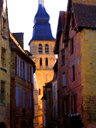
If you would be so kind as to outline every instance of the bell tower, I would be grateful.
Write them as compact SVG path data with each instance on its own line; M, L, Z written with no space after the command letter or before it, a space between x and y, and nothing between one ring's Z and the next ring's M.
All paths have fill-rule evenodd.
M34 25L33 29L32 38L29 43L30 48L30 52L32 53L36 66L35 78L34 79L35 83L34 98L34 103L38 103L37 104L35 104L34 124L37 124L37 127L36 125L33 127L38 128L36 127L40 128L41 124L43 124L42 120L43 116L42 109L42 101L41 99L43 95L43 86L45 86L45 84L53 79L54 71L53 72L53 67L55 63L55 54L53 53L55 42L55 40L53 36L52 35L51 28L49 22L50 17L46 11L45 7L44 6L44 0L39 0L38 3L38 9L36 14L34 18ZM38 93L38 95L36 98L36 94ZM36 90L37 87L37 92ZM37 105L38 104L38 107Z

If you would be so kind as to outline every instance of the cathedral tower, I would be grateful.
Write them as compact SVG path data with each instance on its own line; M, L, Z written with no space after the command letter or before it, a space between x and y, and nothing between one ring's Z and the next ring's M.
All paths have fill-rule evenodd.
M30 51L32 54L34 58L36 66L35 79L35 92L34 96L35 110L34 123L35 125L38 121L38 125L37 127L40 127L41 124L43 124L42 119L43 118L42 111L42 101L41 99L43 95L43 86L45 86L45 84L53 79L53 67L55 63L55 56L53 52L54 47L55 43L55 40L53 36L52 35L51 28L49 22L49 18L50 18L44 6L44 0L39 0L38 9L38 10L35 16L34 21L33 33L32 38L29 44L30 46ZM36 88L38 93L38 98L36 98ZM36 102L38 105L38 107L36 107ZM37 103L36 100L36 99L38 99ZM38 118L35 117L37 117L38 114ZM36 114L37 112L37 115ZM36 128L36 125L35 127Z

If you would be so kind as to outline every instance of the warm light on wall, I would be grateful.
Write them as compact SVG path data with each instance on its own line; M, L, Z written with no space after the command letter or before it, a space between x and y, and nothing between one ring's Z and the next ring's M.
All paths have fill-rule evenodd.
M3 7L5 13L6 7L6 0L3 0Z

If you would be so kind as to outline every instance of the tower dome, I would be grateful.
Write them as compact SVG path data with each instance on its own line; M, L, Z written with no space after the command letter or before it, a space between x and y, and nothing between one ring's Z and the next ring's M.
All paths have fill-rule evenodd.
M42 3L39 3L38 8L38 10L35 16L34 21L33 33L31 41L32 40L55 40L53 36L52 35L51 28L49 22L50 17L46 11L45 7L44 6L44 5L40 4Z

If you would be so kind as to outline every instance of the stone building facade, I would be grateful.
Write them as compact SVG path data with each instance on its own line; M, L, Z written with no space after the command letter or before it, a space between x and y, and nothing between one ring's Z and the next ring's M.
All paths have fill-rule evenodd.
M58 73L57 77L58 91L58 102L59 112L58 110L59 116L58 114L59 122L59 127L73 127L77 128L82 127L86 128L91 127L96 127L96 123L95 118L96 115L95 110L95 106L96 84L95 79L96 71L95 73L96 66L95 61L96 55L95 51L96 33L96 25L95 27L96 20L96 16L94 13L96 10L96 3L95 1L85 0L84 1L78 0L68 0L67 17L66 15L65 22L65 26L63 30L63 33L57 33L57 40L55 48L55 53L59 55L58 58ZM64 58L65 62L64 66L63 68L62 62L62 58ZM64 54L60 51L63 47L65 53ZM60 77L59 78L61 72L62 75L62 73L64 74ZM64 85L63 87L63 83L64 81Z
M34 123L35 127L39 127L42 125L42 101L41 99L43 95L43 86L45 86L45 84L53 79L54 71L53 73L53 68L55 61L55 56L53 52L54 47L55 43L55 40L52 35L50 26L49 21L49 16L45 9L44 5L43 5L42 1L41 1L38 6L38 10L35 16L34 20L33 35L31 40L29 44L30 46L30 52L32 53L33 57L34 60L36 64L36 68L35 77L36 80L33 80L37 82L37 91L35 90L36 94L38 90L38 101L36 101L36 99L34 99L35 101L34 102L37 109L37 104L38 102L38 115L35 115L34 118ZM36 125L37 123L37 126Z
M10 122L11 120L10 127L13 128L27 128L25 127L32 128L33 126L33 113L34 115L33 108L33 74L35 70L35 65L33 61L31 60L29 52L23 50L23 37L23 33L15 33L15 37L19 38L20 44L14 37L10 31L10 40L11 58L11 86L10 103ZM22 45L20 45L21 43Z
M7 8L7 4L6 0L0 0L0 128L10 128L10 55L9 40L9 32L8 21L8 17L7 12L8 14Z

